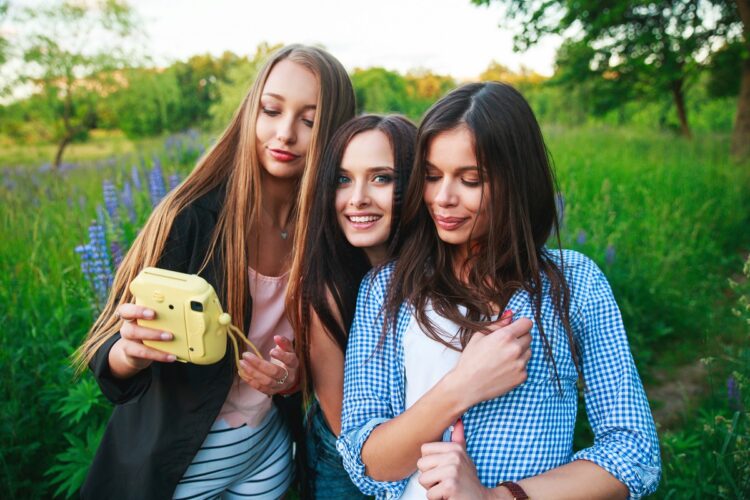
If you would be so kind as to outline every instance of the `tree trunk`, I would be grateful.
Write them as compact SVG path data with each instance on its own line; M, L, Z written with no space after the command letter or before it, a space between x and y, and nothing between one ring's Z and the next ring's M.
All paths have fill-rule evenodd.
M72 140L72 135L65 135L61 140L58 146L53 165L53 169L58 170L62 162L63 153L65 149Z
M687 138L692 138L691 130L690 130L687 117L687 113L683 88L684 79L680 78L672 82L672 92L680 123L681 135Z
M736 117L732 135L731 148L731 154L734 159L739 160L750 158L750 61L746 57L742 63L742 74L740 87L740 91L738 97ZM741 20L743 24L744 40L746 50L750 49L750 0L737 0L737 5Z

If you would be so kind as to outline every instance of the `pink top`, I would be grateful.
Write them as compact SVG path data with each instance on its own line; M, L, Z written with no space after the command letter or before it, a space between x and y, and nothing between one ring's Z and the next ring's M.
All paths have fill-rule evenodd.
M252 315L250 327L247 336L264 356L266 360L270 360L269 352L275 345L273 338L275 334L293 340L293 329L287 318L285 310L285 296L289 273L276 277L263 276L248 266L250 290L252 298ZM237 375L217 419L224 419L231 427L238 427L245 423L250 427L257 427L263 420L272 406L272 399L249 386Z

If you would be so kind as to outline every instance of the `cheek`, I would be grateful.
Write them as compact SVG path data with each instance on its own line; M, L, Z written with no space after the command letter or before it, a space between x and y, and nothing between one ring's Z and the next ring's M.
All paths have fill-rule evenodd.
M261 114L257 118L255 127L256 141L263 143L267 142L269 133L269 125L268 121L263 118L265 117Z
M339 188L336 192L334 206L335 210L340 217L347 206L348 198L346 192L348 190Z

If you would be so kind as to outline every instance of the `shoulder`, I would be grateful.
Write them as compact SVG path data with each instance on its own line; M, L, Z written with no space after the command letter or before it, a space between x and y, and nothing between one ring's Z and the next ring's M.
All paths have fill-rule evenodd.
M374 293L376 297L382 299L386 294L391 282L395 268L396 262L394 261L390 261L373 268L366 274L361 283L360 288L360 295L363 291Z
M566 281L571 290L584 286L584 287L596 280L604 277L602 271L594 261L585 255L577 251L566 249L546 249L547 255L552 262L563 272Z
M225 198L225 186L221 185L212 189L194 200L184 207L178 214L173 224L178 227L189 225L195 221L216 220L223 206Z

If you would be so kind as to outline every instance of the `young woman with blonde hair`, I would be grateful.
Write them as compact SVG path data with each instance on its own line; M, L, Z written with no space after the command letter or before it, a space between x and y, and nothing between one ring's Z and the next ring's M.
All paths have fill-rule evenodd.
M284 299L298 207L298 189L303 172L313 176L324 146L337 128L354 114L354 93L347 73L337 60L321 49L292 44L279 50L265 64L229 126L184 182L164 199L150 217L117 272L108 302L78 352L79 362L90 366L104 394L116 405L82 490L83 498L279 498L288 487L292 476L292 449L290 431L269 397L295 388L298 362L292 344L293 333L285 314ZM138 326L136 320L153 318L154 312L134 305L128 286L141 269L149 265L202 276L216 289L224 309L267 359L245 352L237 372L231 348L217 364L203 366L174 362L174 357L144 345L142 340L170 340L171 334Z

